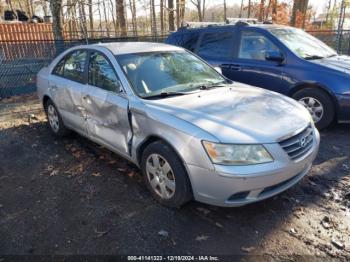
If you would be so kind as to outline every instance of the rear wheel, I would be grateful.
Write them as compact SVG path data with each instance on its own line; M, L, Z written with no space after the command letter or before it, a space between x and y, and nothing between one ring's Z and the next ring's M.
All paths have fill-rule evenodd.
M180 207L192 198L191 186L185 169L181 161L172 148L163 142L157 141L147 146L142 155L141 166L145 182L153 197L162 204L169 207Z
M292 97L300 103L308 110L312 117L317 128L322 129L328 127L333 121L335 116L335 112L333 103L330 96L325 92L319 89L313 88L305 88L295 93Z
M47 117L49 126L52 132L57 136L62 137L68 135L70 132L65 126L61 117L56 107L51 100L46 101L45 110Z

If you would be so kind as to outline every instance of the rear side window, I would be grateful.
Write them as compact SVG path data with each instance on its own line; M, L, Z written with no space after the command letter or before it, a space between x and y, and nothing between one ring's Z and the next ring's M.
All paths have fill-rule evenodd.
M167 42L167 43L178 46L182 47L190 51L194 52L198 39L199 33L195 32L190 32L192 33L186 33L176 34L171 37Z
M200 56L206 57L221 58L226 58L230 57L233 46L233 42L234 36L233 32L220 32L218 33L207 33L203 35L197 54Z
M55 67L52 73L59 76L63 76L64 68L65 58L63 58Z
M84 70L87 56L87 52L85 51L80 50L72 53L66 58L65 63L63 76L67 78L78 82L83 82L84 78Z

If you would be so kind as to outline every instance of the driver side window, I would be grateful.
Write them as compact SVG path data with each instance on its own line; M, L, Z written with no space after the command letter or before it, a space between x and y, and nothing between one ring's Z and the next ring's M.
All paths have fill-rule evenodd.
M238 58L244 59L259 60L265 60L265 56L266 52L273 51L279 51L279 49L267 38L263 35L259 33L256 32L244 31L241 35L240 47L239 48Z
M119 80L112 66L103 55L98 52L92 52L90 57L89 64L88 76L89 84L93 86L98 87L107 91L120 92L120 87Z

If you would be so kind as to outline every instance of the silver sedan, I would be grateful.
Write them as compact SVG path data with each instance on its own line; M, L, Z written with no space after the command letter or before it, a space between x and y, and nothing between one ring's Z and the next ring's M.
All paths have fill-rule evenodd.
M48 118L49 125L54 134L61 136L66 135L72 130L113 151L139 166L142 172L147 186L154 198L164 205L178 207L192 199L209 204L221 206L239 206L265 199L286 190L305 176L317 154L319 145L319 134L313 123L311 116L305 108L290 98L262 89L231 82L202 60L184 49L168 45L155 43L127 42L79 46L69 49L60 55L38 73L37 82L38 92Z

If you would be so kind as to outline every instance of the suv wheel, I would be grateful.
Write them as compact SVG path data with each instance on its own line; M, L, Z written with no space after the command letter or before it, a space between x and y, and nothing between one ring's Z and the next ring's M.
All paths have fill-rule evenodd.
M45 106L45 110L47 117L49 126L52 132L57 136L62 137L67 135L68 133L69 135L69 130L66 128L58 111L56 107L51 100L48 100Z
M312 88L305 88L295 93L292 97L300 103L308 110L312 117L317 128L319 129L323 129L329 126L332 122L334 120L335 114L334 106L329 95L323 91L318 89Z
M180 207L192 198L191 186L185 169L181 161L174 151L167 144L157 141L147 146L143 153L141 161L141 167L145 182L153 197L162 204L169 207Z

